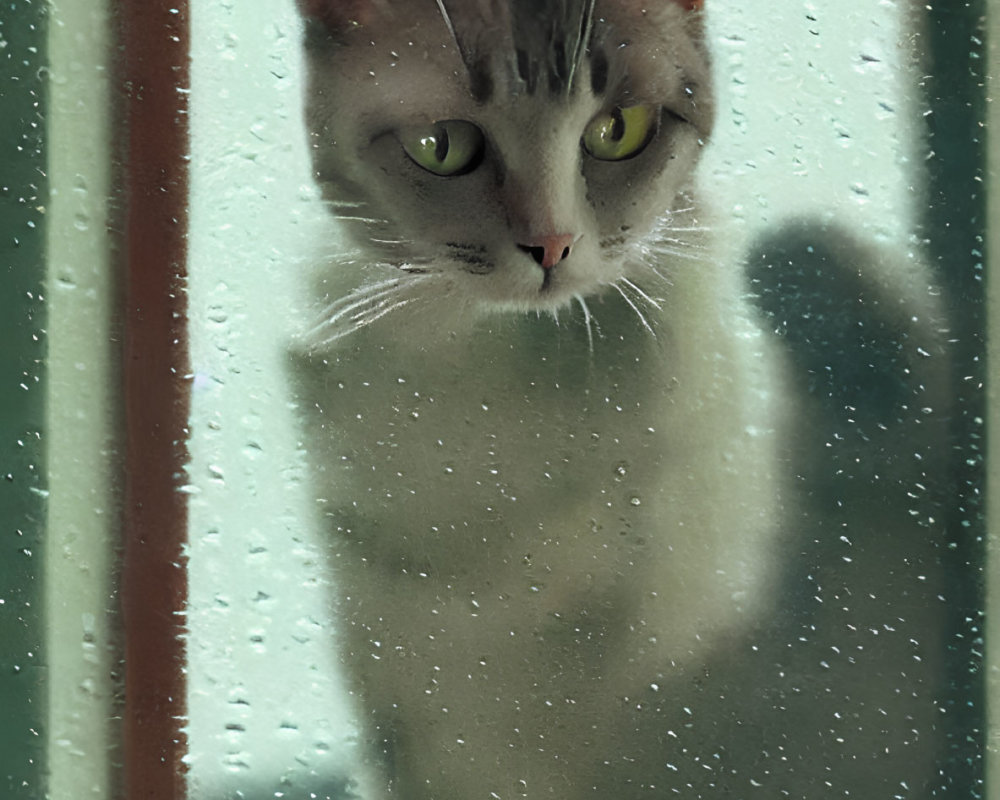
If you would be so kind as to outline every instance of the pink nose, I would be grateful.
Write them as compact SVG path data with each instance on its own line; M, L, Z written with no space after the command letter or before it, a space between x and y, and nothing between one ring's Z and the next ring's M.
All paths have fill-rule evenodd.
M544 269L550 269L569 256L574 240L573 234L555 234L537 237L534 241L527 244L518 244L519 249L527 253Z

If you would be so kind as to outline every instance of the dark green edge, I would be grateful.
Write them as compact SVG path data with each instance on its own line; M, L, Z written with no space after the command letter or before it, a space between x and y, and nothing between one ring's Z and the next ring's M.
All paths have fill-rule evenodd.
M45 794L44 718L45 708L41 580L46 478L42 428L45 403L45 210L48 200L44 130L46 91L46 8L43 0L7 0L0 14L0 84L0 794L7 798L43 798Z
M44 282L45 207L48 201L43 130L45 101L46 17L44 2L12 0L0 18L0 116L0 541L0 789L9 798L44 798L44 655L41 649L41 547L45 512L43 444L45 327ZM985 522L984 516L985 380L985 137L986 69L985 0L956 4L935 4L928 13L925 96L930 149L928 192L930 200L924 226L933 259L956 314L953 353L960 396L954 438L967 457L955 478L957 515L951 523L953 549L942 555L952 562L951 698L947 711L952 750L940 788L949 796L984 797L984 711L985 707L983 645Z
M951 354L958 397L951 438L960 456L953 480L953 515L949 522L949 548L941 554L949 576L948 600L951 617L947 640L950 692L941 722L946 729L951 749L934 796L965 798L985 798L985 746L986 702L984 648L986 525L985 515L986 397L986 197L986 109L988 56L986 36L987 0L928 4L924 40L923 88L929 149L926 217L923 222L932 260L953 313Z

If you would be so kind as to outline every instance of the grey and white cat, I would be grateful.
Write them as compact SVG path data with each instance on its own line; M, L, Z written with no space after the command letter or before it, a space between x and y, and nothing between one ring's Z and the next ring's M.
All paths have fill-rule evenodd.
M660 797L685 786L709 792L712 752L677 777L692 710L683 699L777 604L784 521L796 515L785 435L794 418L782 352L762 330L734 253L727 252L693 186L700 152L712 129L714 108L700 2L616 0L299 0L306 22L308 123L318 183L349 245L321 269L322 310L297 363L311 463L337 569L340 648L373 758L356 776L361 797L447 798ZM743 787L756 773L734 769Z

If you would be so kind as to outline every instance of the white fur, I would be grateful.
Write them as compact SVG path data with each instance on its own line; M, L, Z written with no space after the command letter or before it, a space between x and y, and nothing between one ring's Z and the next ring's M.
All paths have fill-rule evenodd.
M319 317L304 336L300 375L317 496L329 513L332 557L338 569L344 658L372 742L394 741L389 779L373 767L362 795L375 799L390 789L407 798L582 797L608 760L636 756L635 779L649 783L663 766L633 719L641 699L696 667L724 638L769 607L781 487L777 477L778 367L744 300L739 270L713 237L688 189L710 116L665 130L641 163L591 163L579 154L580 131L607 100L581 89L572 102L517 95L478 107L465 98L452 25L435 25L432 0L402 24L360 33L356 41L313 53L311 111L319 179L359 250L333 257L321 271ZM706 74L693 23L669 3L658 24L625 15L603 34L646 49L630 59L631 91L672 104L689 78ZM383 129L398 113L401 120L471 118L487 132L492 150L482 170L454 180L421 174ZM542 218L549 229L580 231L580 240L543 291L544 272L515 247ZM494 266L486 273L471 272L447 255L446 242L457 239L480 246ZM378 58L383 51L399 56L396 73Z

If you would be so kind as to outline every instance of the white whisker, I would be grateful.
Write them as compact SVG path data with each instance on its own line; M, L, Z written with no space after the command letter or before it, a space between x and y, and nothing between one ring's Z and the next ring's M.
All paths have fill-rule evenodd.
M708 232L710 228L703 226L696 226L680 227L667 224L664 224L662 228L663 231L674 233L695 232Z
M657 241L675 244L684 247L695 249L704 249L705 245L700 242L687 240L680 238L661 235L657 237ZM675 229L669 229L672 231Z
M322 312L323 319L312 328L310 335L326 327L334 325L346 316L359 309L389 298L400 292L400 279L393 279L356 290L328 305Z
M650 265L649 270L665 283L668 286L673 286L673 280L668 276L661 272L657 267Z
M373 309L374 313L369 312L367 316L361 313L352 317L350 326L334 331L329 335L313 344L314 349L328 345L337 340L373 323L391 312L411 303L412 298L406 298L393 303L385 304Z
M356 215L340 214L332 214L334 219L348 221L356 221L371 225L387 224L389 222L384 219L365 217Z
M461 53L462 51L453 23L445 6L443 0L437 0L437 4L442 17L453 40Z
M653 307L658 310L663 310L659 302L650 296L637 285L627 278L623 276L619 280L627 285L637 294Z
M594 7L594 0L589 0L587 7L583 9L584 21L579 41L577 42L576 49L571 60L567 84L567 91L572 90L575 77L576 71L582 59L582 55L586 50L590 37Z
M366 316L359 314L353 318L357 323L354 327L355 330L368 325L383 317L393 311L409 304L413 301L413 298L405 298L390 304L380 304Z
M642 324L652 336L656 336L655 332L648 321L637 306L618 283L615 282L611 284L635 313Z
M694 253L667 247L660 247L657 251L657 255L664 254L672 256L681 259L696 261L704 261L705 257L704 253Z
M584 315L584 321L587 332L589 352L592 354L594 349L593 344L593 338L592 321L596 326L596 320L594 320L584 299L581 295L574 295L574 299L579 303Z
M309 330L301 336L311 350L315 351L381 319L391 313L421 299L418 287L433 277L423 274L411 274L404 277L384 280L358 288L332 302L322 311L319 321ZM386 267L391 265L383 264L378 266Z

